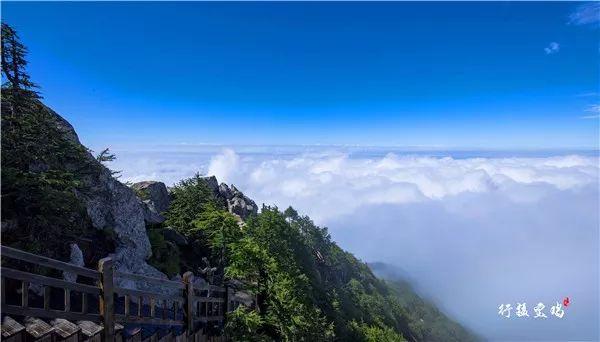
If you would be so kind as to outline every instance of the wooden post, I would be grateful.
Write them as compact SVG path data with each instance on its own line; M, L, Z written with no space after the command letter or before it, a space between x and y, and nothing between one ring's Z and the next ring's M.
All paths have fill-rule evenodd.
M98 269L101 274L101 279L100 286L101 290L100 299L100 314L101 314L104 326L104 342L113 342L115 337L114 330L114 298L113 275L113 269L114 263L111 257L100 259Z
M193 273L188 271L183 276L183 280L185 284L185 306L184 304L185 312L185 320L188 336L193 336L194 323L193 306L194 291L193 287L194 277Z
M28 308L29 304L28 298L29 288L29 282L27 281L22 281L22 285L21 288L22 292L21 297L21 301L22 305L20 305L24 308Z
M150 297L150 317L153 318L157 318L155 317L156 315L155 309L156 307L156 302L154 297Z
M226 323L227 315L228 311L229 313L229 299L230 301L229 293L229 289L228 284L224 282L224 290L225 288L224 295L224 301L222 307L222 312L223 322L224 324Z
M64 289L64 311L66 312L70 312L71 308L70 303L70 298L71 294L70 289Z
M3 306L6 302L6 291L5 286L6 288L6 282L4 277L1 277L1 283L0 287L1 295L1 303Z
M44 310L50 310L50 304L51 288L48 286L44 286L43 300L44 302Z
M129 295L125 295L124 298L124 313L125 317L129 316L130 314L130 297Z
M81 296L82 309L81 313L84 314L88 313L88 298L87 293L83 292L82 291Z

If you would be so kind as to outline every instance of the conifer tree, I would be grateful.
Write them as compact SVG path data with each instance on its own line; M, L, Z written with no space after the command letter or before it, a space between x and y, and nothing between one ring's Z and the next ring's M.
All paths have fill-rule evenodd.
M9 24L1 23L1 66L2 75L4 79L2 84L3 92L9 92L10 97L9 100L12 105L11 112L14 114L27 104L30 99L39 98L38 92L36 91L37 85L31 81L30 77L26 70L27 62L26 58L27 52L27 48L21 43L15 30Z

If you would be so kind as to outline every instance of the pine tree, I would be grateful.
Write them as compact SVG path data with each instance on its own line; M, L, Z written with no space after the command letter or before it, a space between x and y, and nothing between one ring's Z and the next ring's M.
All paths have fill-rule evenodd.
M2 75L5 81L2 85L3 92L9 92L11 106L10 111L14 114L18 113L31 99L39 98L38 92L36 91L37 85L31 81L30 77L26 71L27 61L26 59L27 49L20 41L16 31L6 23L1 23L1 69Z
M111 162L115 160L116 160L116 155L110 152L109 148L106 148L96 156L96 158L100 163ZM117 171L113 170L109 170L111 171L111 175L115 176L116 179L120 178L120 174L123 172L121 170Z

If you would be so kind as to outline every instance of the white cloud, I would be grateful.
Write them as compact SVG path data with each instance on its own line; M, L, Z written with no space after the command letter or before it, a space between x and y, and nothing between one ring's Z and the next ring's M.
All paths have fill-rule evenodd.
M598 260L599 192L600 163L597 156L572 155L534 158L459 158L412 155L327 152L307 153L237 153L229 149L217 155L185 153L159 155L151 157L134 154L135 163L118 165L127 180L138 173L171 183L204 169L233 184L259 203L274 204L282 208L292 205L300 212L308 215L321 225L328 225L335 241L364 260L388 262L400 266L413 278L418 289L435 301L446 311L487 338L498 340L597 340L599 268ZM566 319L541 321L501 321L495 312L498 304L520 301L549 303L570 295L579 305L566 313ZM119 153L121 163L128 158Z
M219 175L219 180L226 183L231 182L230 175L238 170L239 164L239 156L231 149L225 149L222 153L212 158L208 170L208 175Z
M600 2L591 2L578 6L573 13L569 16L569 23L576 25L598 25L600 22Z
M554 54L559 52L560 50L560 44L556 42L552 42L547 46L549 47L544 48L545 53L549 55L550 54Z
M350 213L365 204L398 204L436 200L465 193L482 193L499 191L516 183L523 185L543 183L560 190L574 188L595 182L598 170L593 158L573 156L546 158L502 158L494 159L482 158L460 159L417 156L402 156L390 154L380 158L354 158L345 154L319 155L304 154L285 159L281 158L258 160L238 156L230 149L210 161L209 173L236 184L259 202L283 206L291 204L320 222Z
M594 114L583 116L580 118L585 119L596 119L600 118L600 105L590 105L586 110L586 112L589 112L594 113Z

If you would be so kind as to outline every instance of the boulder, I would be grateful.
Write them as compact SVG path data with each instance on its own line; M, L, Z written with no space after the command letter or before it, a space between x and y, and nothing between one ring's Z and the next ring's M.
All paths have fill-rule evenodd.
M143 181L134 184L131 186L140 199L144 212L144 220L148 225L159 224L165 221L165 217L161 214L167 210L170 203L170 197L166 186L164 183L155 181Z
M163 182L153 181L143 181L133 184L132 187L134 190L143 201L152 204L154 208L159 214L162 213L168 209L171 200L166 186Z
M206 185L214 194L218 196L219 194L219 184L215 176L209 176L207 177L203 177L203 179Z

